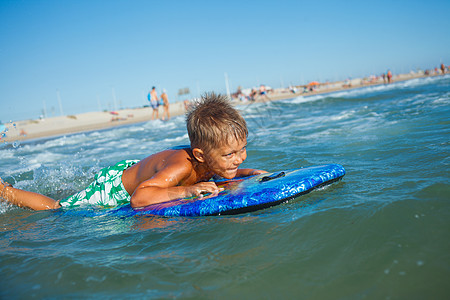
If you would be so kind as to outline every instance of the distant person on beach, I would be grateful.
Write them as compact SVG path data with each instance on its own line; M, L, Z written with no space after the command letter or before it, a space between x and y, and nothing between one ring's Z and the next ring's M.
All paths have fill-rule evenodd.
M189 111L191 106L191 101L190 101L186 99L186 100L183 101L184 106L185 110L185 111Z
M445 65L442 63L440 67L441 69L442 75L446 74L445 73Z
M388 83L388 84L392 83L392 72L389 70L388 70L386 75Z
M162 95L161 93L161 98L163 102L163 109L164 109L163 113L162 120L169 120L170 118L169 107L169 103L168 96L165 90L164 89Z
M0 198L18 206L39 210L57 209L61 207L70 208L89 205L96 206L110 207L128 203L135 208L186 197L197 196L203 197L206 192L216 195L221 191L213 181L208 181L214 176L230 179L266 173L265 171L253 169L238 169L247 157L246 151L248 132L246 122L236 109L232 107L226 96L210 93L204 95L198 102L194 103L191 109L186 116L187 130L191 145L184 148L166 150L149 156L142 160L123 160L113 166L102 169L94 178L93 182L85 189L67 198L58 201L38 193L18 189L0 179Z
M290 92L294 94L297 93L297 90L295 86L290 85L289 88L289 90L292 91Z
M347 78L342 86L345 88L350 88L352 87L351 78L348 78L348 80Z
M148 97L149 102L151 107L152 107L152 118L150 119L154 120L159 118L159 101L155 87L152 87L152 90L149 92Z
M268 96L267 97L267 92L266 88L264 84L261 84L259 89L259 93L260 97L264 100L270 100Z
M252 89L249 96L250 101L255 101L256 99L257 93L256 89L252 88Z

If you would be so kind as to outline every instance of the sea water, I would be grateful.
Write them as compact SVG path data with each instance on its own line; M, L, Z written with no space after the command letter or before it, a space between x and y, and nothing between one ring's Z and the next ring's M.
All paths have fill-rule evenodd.
M0 298L110 298L329 299L447 299L450 292L450 146L450 75L326 94L264 103L243 103L239 108L249 124L248 157L243 166L274 171L331 163L343 164L348 174L339 182L269 209L233 216L163 218L151 216L124 216L103 215L86 217L69 215L59 211L36 212L0 204ZM124 159L141 159L155 152L189 142L181 115L166 122L156 121L110 129L0 146L0 176L20 188L45 194L58 200L86 187L98 170Z

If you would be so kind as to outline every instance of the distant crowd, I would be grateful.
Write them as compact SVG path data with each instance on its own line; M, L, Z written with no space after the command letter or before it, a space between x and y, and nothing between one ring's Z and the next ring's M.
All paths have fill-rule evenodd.
M236 92L230 95L233 100L242 102L265 101L271 100L270 95L275 93L275 90L265 84L261 84L258 88L244 89L239 86ZM167 120L170 118L169 107L169 102L167 94L164 89L159 98L155 87L152 87L148 94L148 98L149 104L152 109L152 120L159 119L159 107L163 106L163 114L160 120ZM290 85L288 88L280 89L281 93L301 94L312 93L325 89L336 88L337 83L320 83L317 81L313 81L307 84L298 86ZM394 74L389 68L386 72L379 75L372 75L363 78L355 84L358 86L383 83L386 84L390 84L394 82ZM424 71L420 70L417 73L427 76L443 75L450 72L450 66L446 66L442 62L440 66L433 69L428 69ZM355 81L350 79L350 78L341 83L340 88L351 88ZM184 100L184 105L186 112L189 108L191 103L189 100Z
M449 72L450 72L450 66L446 66L442 63L441 62L440 68L436 67L434 69L430 70L428 70L428 69L424 71L424 74L428 76L429 75L439 75L439 74L443 75Z
M394 82L394 74L389 68L386 72L379 75L372 75L362 78L356 82L349 78L342 82L335 82L331 83L329 82L321 83L317 81L313 81L305 85L295 86L291 85L287 88L281 88L276 91L270 87L262 84L259 88L245 89L238 87L237 91L231 95L234 100L243 102L250 101L261 101L270 100L271 94L278 93L304 94L327 90L333 89L335 90L341 88L352 88L354 85L359 86L384 83L385 84L390 84ZM450 72L450 66L446 66L442 62L440 66L433 69L428 69L424 71L420 70L416 73L428 76L443 75Z

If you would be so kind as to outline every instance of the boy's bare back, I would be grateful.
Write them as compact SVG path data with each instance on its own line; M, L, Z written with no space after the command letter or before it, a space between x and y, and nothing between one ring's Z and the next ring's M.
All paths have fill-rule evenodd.
M194 161L190 149L171 150L166 150L152 155L142 160L137 164L125 170L122 179L125 188L131 196L138 186L145 181L149 184L165 188L180 185L191 185L198 181L197 176L193 166Z

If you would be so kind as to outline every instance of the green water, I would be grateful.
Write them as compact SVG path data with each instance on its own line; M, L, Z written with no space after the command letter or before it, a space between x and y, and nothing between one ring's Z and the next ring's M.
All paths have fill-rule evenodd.
M416 80L384 86L263 104L245 104L240 107L250 126L248 157L243 166L273 171L327 163L340 163L347 169L347 175L341 181L281 205L257 212L233 216L190 218L130 217L108 216L88 217L72 216L59 212L34 212L4 205L0 206L0 298L102 298L284 299L447 299L450 292L448 281L450 274L450 195L449 156L450 76ZM168 122L153 122L108 130L13 145L3 145L0 149L0 175L20 187L61 198L83 188L100 168L124 159L140 158L168 147L188 143L182 117Z

